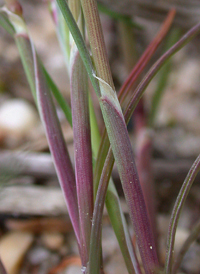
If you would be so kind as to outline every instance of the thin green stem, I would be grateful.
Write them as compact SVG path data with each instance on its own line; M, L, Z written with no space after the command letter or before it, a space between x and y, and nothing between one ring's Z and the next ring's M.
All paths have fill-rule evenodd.
M82 59L87 71L89 77L92 84L97 95L98 96L100 96L100 91L99 86L97 80L94 76L94 71L92 63L89 52L88 51L80 31L67 4L65 0L56 0L60 9L67 24L71 33L76 44Z
M107 55L106 50L101 24L96 1L92 0L81 0L81 2L85 19L86 23L87 31L88 35L93 58L96 70L97 76L99 77L109 85L110 85L113 90L115 90L109 63Z

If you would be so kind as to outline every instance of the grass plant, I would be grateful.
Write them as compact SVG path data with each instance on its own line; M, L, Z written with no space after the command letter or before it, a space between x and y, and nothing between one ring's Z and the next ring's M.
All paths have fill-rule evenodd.
M165 266L160 265L156 242L155 210L149 209L154 202L153 194L147 190L151 187L152 179L150 173L145 180L150 182L146 189L140 183L143 170L149 168L150 155L146 141L138 150L141 166L137 169L135 159L127 129L127 124L140 101L146 88L152 79L173 55L200 32L200 24L196 25L167 50L151 67L143 78L139 78L159 45L163 40L169 30L175 15L175 10L171 10L157 35L133 68L118 93L116 92L106 51L99 14L98 6L96 0L49 0L49 7L54 21L59 42L64 56L67 69L70 77L71 108L67 103L39 58L23 17L21 5L15 0L7 0L0 11L0 24L15 40L30 87L44 127L58 177L65 199L78 244L82 265L82 273L93 274L104 273L103 266L101 241L103 208L105 204L129 274L154 273L176 274L179 264L174 265L173 258L174 240L179 217L187 195L200 166L200 156L196 160L184 182L176 201L171 218L166 249L166 261ZM111 175L114 162L116 162L130 217L133 226L141 263L136 252L136 247L133 243L127 225ZM75 167L73 168L57 115L53 97L57 100L74 132ZM89 80L90 81L98 99L105 125L102 136L99 131L91 101ZM123 26L141 28L129 18L110 11L100 5L100 9L106 12L116 19L123 21ZM145 117L152 125L159 99L152 103L151 118ZM193 232L192 240L198 233ZM90 42L88 48L86 36ZM162 78L166 79L164 70ZM149 156L148 163L144 163ZM199 231L199 225L195 231ZM147 114L141 113L142 117Z

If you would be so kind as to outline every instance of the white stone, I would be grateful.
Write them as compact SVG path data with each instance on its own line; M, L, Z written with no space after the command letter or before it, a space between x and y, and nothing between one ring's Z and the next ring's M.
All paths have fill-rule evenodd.
M38 117L36 111L33 106L24 100L22 99L13 99L6 102L0 106L0 129L6 133L4 134L11 134L19 136L24 136L35 124L38 119Z

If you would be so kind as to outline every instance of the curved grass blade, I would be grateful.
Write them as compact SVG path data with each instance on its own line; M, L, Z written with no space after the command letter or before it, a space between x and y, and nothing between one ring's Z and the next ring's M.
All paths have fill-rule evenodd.
M199 155L193 164L182 186L175 203L170 220L167 242L167 247L165 265L165 272L166 274L171 273L172 269L172 265L174 246L176 230L179 218L186 199L189 193L191 187L194 181L196 176L200 170L200 155Z
M176 13L176 12L173 8L168 14L167 18L166 18L161 27L159 31L153 40L144 52L137 63L132 70L127 79L122 86L119 92L118 97L122 106L125 99L128 96L131 89L144 69L145 68L152 57L156 50L167 34L171 26Z
M39 110L41 118L45 128L47 138L54 163L61 187L68 207L69 213L75 233L79 246L80 248L80 240L79 219L77 199L76 193L76 189L75 178L72 166L66 146L62 133L60 125L53 102L52 97L47 84L45 78L42 67L40 66L39 61L33 46L32 45L36 82L36 87L38 103Z
M172 47L162 56L159 59L150 69L145 76L134 92L128 106L125 111L125 115L124 113L126 123L128 123L141 97L142 97L145 90L148 85L153 78L162 67L168 59L172 56L179 50L196 36L200 31L200 23L199 23L190 30ZM97 171L98 170L102 170L103 166L102 164L103 162L103 157L105 159L109 146L108 142L104 141L105 137L103 137L102 140L105 144L102 143L100 146L99 154L97 158L98 159L97 164L101 163L101 167L96 166ZM94 173L97 174L97 175L101 173L100 171ZM104 144L105 146L107 148L104 148Z
M199 220L192 230L189 236L184 243L179 252L176 259L175 260L172 271L172 274L176 274L178 270L185 255L189 249L192 243L196 240L200 233L200 222Z
M126 106L125 114L124 114L126 122L128 123L134 111L146 88L150 82L153 78L158 72L165 63L170 58L178 51L182 48L196 36L197 36L200 31L200 23L199 23L192 28L173 46L164 54L159 58L146 74L143 79L137 87L134 92L127 107Z

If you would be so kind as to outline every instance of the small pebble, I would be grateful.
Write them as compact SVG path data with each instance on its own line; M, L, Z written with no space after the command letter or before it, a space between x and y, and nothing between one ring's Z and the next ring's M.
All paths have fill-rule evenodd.
M49 251L42 247L40 247L36 246L38 247L34 247L28 252L27 256L27 260L33 265L37 265L48 259L50 254L49 255Z
M74 265L72 265L68 267L67 268L65 272L65 274L82 274L80 266Z
M36 111L33 106L26 101L22 99L14 99L6 101L4 104L3 103L0 107L0 127L1 131L3 131L5 135L16 135L19 137L21 137L27 134L30 129L35 125L38 118Z
M42 234L41 239L42 243L48 248L51 250L59 250L62 246L64 242L64 238L62 234L55 232L46 232Z

